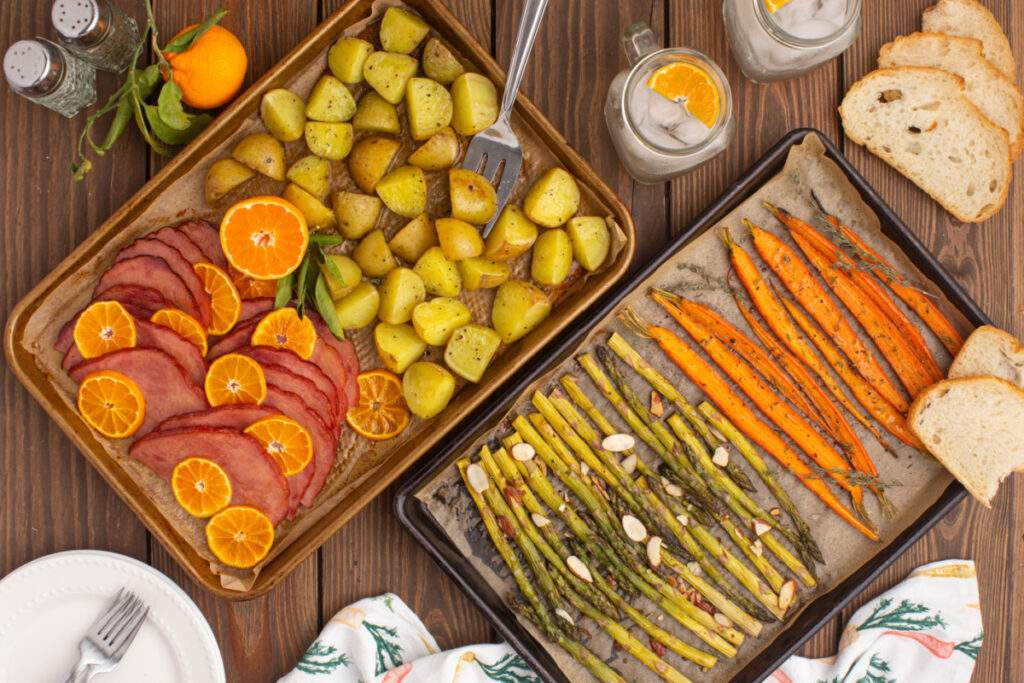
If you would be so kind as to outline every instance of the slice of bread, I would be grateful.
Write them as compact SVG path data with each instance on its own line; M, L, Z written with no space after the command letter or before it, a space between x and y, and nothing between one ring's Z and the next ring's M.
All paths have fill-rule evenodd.
M872 71L851 87L839 108L846 134L853 142L863 145L908 177L963 222L980 222L998 212L1006 201L1012 176L1010 143L1007 133L988 119L963 94L963 80L945 71L923 67L899 67Z
M1019 155L1024 139L1024 97L1018 87L984 57L981 42L974 39L935 33L916 33L909 36L900 37L881 48L878 61L880 68L907 66L933 67L950 72L962 78L965 83L965 95L992 121L1008 132L1015 159Z
M992 376L1003 379L1024 389L1024 344L1010 334L995 327L986 325L978 328L971 334L956 357L949 371L949 378L957 378L979 376Z
M927 32L933 32L978 39L983 43L985 57L1012 81L1016 81L1016 63L1009 41L1000 24L988 9L975 0L940 0L937 4L925 10L922 16L922 29Z
M929 450L967 489L984 507L989 507L1001 481L1015 471L1024 471L1024 391L1006 381L993 377L971 377L943 381L925 390L915 400L908 415L908 425Z

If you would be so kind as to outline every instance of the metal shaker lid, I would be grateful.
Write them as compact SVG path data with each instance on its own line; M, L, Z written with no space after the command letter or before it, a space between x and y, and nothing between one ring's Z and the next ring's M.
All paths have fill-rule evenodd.
M83 46L89 46L101 40L107 32L110 23L109 8L102 0L55 0L52 6L51 15L52 24L64 41Z
M32 95L45 95L54 90L61 81L64 71L64 57L59 47L43 39L19 40L8 48L4 58L4 73L9 84L19 92Z

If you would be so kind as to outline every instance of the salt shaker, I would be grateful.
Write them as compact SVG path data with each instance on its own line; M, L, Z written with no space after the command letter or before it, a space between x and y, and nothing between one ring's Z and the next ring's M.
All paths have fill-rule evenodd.
M124 71L129 65L139 40L139 33L136 21L108 0L55 0L52 6L51 19L64 47L82 59L100 69L116 73Z
M96 91L95 84L96 72L92 65L79 59L57 44L41 38L18 41L9 47L4 58L4 74L11 88L35 103L45 106L69 118L96 102Z

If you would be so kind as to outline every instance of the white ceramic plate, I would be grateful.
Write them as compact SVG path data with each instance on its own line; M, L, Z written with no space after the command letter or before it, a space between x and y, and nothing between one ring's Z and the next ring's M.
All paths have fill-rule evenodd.
M151 567L132 558L102 551L83 550L58 553L37 559L19 568L0 581L0 683L50 683L64 680L78 659L78 644L92 622L103 611L120 588L125 587L137 593L151 608L146 622L116 669L95 679L108 683L225 683L225 675L222 658L214 635L199 609L185 593L167 577Z

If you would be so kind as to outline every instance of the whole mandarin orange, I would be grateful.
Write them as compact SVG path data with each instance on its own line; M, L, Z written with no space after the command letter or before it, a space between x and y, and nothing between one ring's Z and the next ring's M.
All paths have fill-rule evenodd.
M212 109L222 106L231 100L241 88L247 70L247 57L244 46L232 32L218 25L214 25L197 40L184 53L169 52L164 54L172 69L171 79L182 89L184 103L197 109ZM178 35L192 29L193 25L184 28Z

